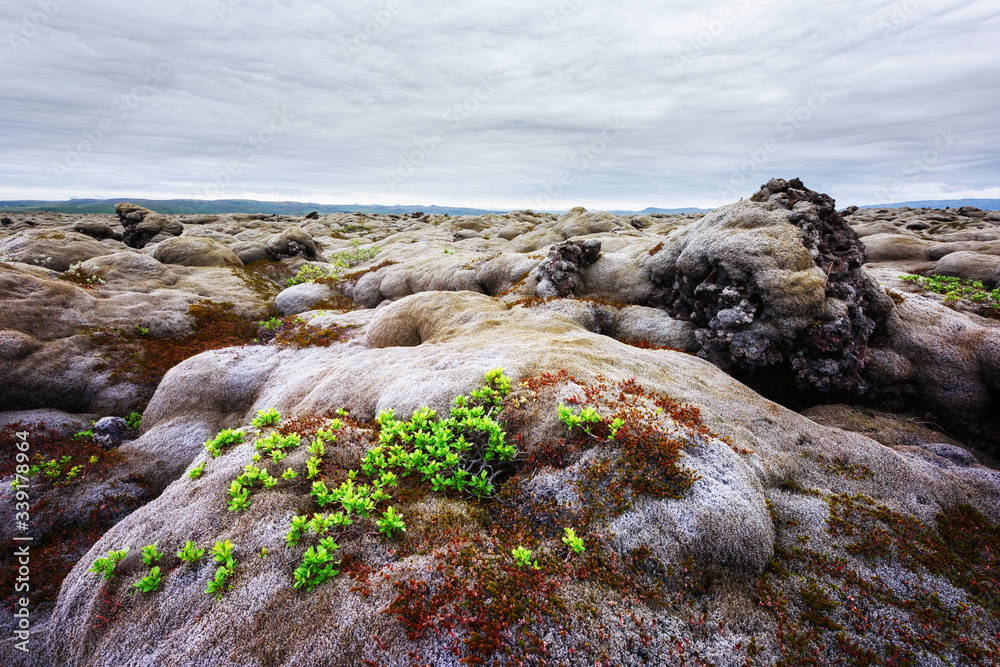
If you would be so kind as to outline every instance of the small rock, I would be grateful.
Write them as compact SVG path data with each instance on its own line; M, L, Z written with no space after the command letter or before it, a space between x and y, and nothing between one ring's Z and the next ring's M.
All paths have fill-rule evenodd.
M267 252L276 259L282 259L299 256L312 260L318 259L317 245L310 234L297 226L293 226L269 238L266 243Z
M109 450L119 447L125 440L130 430L127 425L124 419L120 417L104 417L97 421L93 428L94 434L93 441L104 449Z

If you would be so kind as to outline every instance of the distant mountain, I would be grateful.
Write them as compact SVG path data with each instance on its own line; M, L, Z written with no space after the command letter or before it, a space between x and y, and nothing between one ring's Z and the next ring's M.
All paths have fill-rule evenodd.
M708 213L713 209L691 208L673 208L669 209L648 207L641 211L636 211L614 210L608 212L618 215L639 215L662 214L676 214L699 213Z
M505 213L509 211L477 209L460 207L420 206L392 206L352 204L348 205L328 205L288 201L282 202L247 200L202 200L188 199L156 200L123 197L114 199L76 199L65 201L22 200L16 201L0 201L0 208L15 211L50 211L68 213L113 213L116 203L127 201L144 206L160 213L173 214L260 213L286 215L304 215L314 211L323 214L342 212L397 214L420 212L431 214L466 215L480 215L488 213Z
M979 208L983 210L1000 210L1000 199L960 199L958 200L935 200L915 201L884 204L865 205L858 207L866 209L911 207L912 208L931 208L935 209L954 208L960 208L964 206L971 206Z

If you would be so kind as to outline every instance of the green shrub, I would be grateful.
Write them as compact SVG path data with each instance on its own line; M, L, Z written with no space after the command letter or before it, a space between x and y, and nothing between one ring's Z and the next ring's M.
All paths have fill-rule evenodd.
M154 542L153 544L143 547L141 551L143 563L149 566L155 565L163 555L158 550L158 542Z
M132 412L125 418L126 424L129 429L137 429L141 426L142 417L141 413L136 412Z
M578 537L572 528L566 527L564 536L562 538L563 543L570 547L577 554L584 552L585 548L582 539Z
M143 592L152 592L158 590L162 582L160 566L153 566L149 574L138 582L133 585Z
M307 591L311 591L314 587L335 576L340 572L334 569L334 551L340 547L331 538L322 538L318 547L309 547L305 552L302 564L294 570L295 588L305 587Z
M1000 315L1000 288L991 290L985 286L982 282L955 277L934 275L925 277L914 275L899 275L900 280L917 284L925 290L944 295L946 303L962 300L977 304L985 305L993 309L997 315Z
M176 554L183 562L193 563L201 559L205 552L205 548L195 548L194 544L192 540L187 540L184 547Z
M204 445L209 451L214 458L218 457L223 448L242 443L245 438L245 433L241 430L224 429L214 439L207 441Z
M114 575L114 571L117 564L125 557L129 550L127 546L126 548L117 551L113 550L109 551L107 557L98 558L92 565L88 572L101 573L103 579L111 579Z
M380 532L384 533L387 538L391 538L394 531L407 531L403 520L402 515L396 514L395 510L393 506L389 506L383 514L382 518L376 522L379 528Z
M276 408L270 408L267 410L258 410L256 417L253 419L252 424L256 427L261 428L276 424L280 421L280 414Z

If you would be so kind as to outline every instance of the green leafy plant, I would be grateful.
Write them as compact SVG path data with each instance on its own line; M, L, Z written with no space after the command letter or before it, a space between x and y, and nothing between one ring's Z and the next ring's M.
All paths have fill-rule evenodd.
M516 564L520 567L531 567L535 569L541 569L536 560L534 563L531 559L532 553L530 550L518 545L516 548L512 549L511 554Z
M586 433L590 433L591 424L601 422L600 414L592 407L585 407L578 416L571 409L560 403L557 409L557 413L559 417L567 426L571 430L579 426L583 428Z
M184 547L176 554L183 562L193 563L201 559L205 552L205 548L196 548L192 540L187 540Z
M197 479L201 477L204 471L206 464L205 460L197 465L197 466L187 473L190 479Z
M323 279L331 279L335 280L339 278L342 267L336 265L326 268L306 264L301 267L293 278L289 278L286 282L286 286L288 287L303 283L312 282Z
M900 280L917 284L925 290L944 295L946 303L964 300L977 304L988 306L998 315L1000 315L1000 288L991 290L979 281L948 276L933 275L924 277L915 275L899 275Z
M406 527L402 515L396 513L393 506L389 506L383 514L382 518L376 521L380 531L388 538L391 538L394 531L406 531Z
M289 546L294 546L301 538L302 532L308 527L310 520L308 516L304 515L297 515L292 518L289 532L286 536L286 541Z
M562 538L563 543L567 545L575 553L579 554L585 551L585 547L582 539L578 537L573 528L566 527L564 536Z
M266 410L258 410L256 417L252 420L252 424L256 427L261 428L276 424L280 421L280 414L276 408L270 408Z
M114 575L114 571L117 564L125 557L129 550L127 546L126 548L117 551L113 550L109 551L107 556L95 560L88 572L101 573L103 579L111 579Z
M132 412L125 418L126 424L129 429L136 429L140 427L142 419L142 414L137 412Z
M297 472L290 467L282 473L282 478L287 480L291 480L297 477Z
M315 547L310 546L305 552L302 564L294 570L295 588L305 587L308 592L316 586L335 576L340 572L333 569L335 564L333 552L340 547L330 538L320 539L320 545Z
M229 511L243 511L249 507L249 488L244 487L240 481L234 480L231 484L230 488L228 492L231 498L228 507Z
M143 592L152 592L158 590L162 582L161 571L160 566L154 566L148 575L133 585Z
M83 267L81 262L76 262L69 267L66 272L59 276L62 279L87 287L91 287L98 284L104 284L105 280L98 275ZM2 256L0 261L18 261L18 258L9 258Z
M241 430L224 429L214 439L207 441L204 445L209 451L214 458L218 457L224 448L242 443L245 439L245 433Z
M210 553L212 553L215 560L221 563L227 563L233 560L234 545L227 539L223 541L216 541L215 545L211 548Z
M92 439L94 436L94 432L91 428L87 430L81 431L76 433L72 436L74 440Z
M276 317L272 317L267 320L260 321L258 324L266 330L271 331L277 330L281 326L282 322L281 318Z
M145 546L141 550L142 559L144 564L148 566L153 566L159 561L163 554L158 551L158 542L154 542L153 544Z
M217 599L221 599L225 592L231 588L231 584L228 580L233 576L235 565L238 563L234 560L230 559L223 565L218 568L212 581L210 581L205 591L206 594L215 595Z

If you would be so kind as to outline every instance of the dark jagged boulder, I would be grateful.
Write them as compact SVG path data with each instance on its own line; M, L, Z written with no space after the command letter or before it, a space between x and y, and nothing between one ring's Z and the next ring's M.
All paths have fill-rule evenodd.
M144 207L126 202L122 202L116 205L115 210L120 222L124 226L123 240L126 245L135 248L143 248L156 236L162 234L166 236L179 236L183 231L183 225L179 222Z
M771 179L749 200L719 208L696 224L683 229L650 266L650 279L663 289L662 304L670 315L696 323L701 356L739 376L755 377L781 384L792 378L797 389L860 394L868 388L861 372L869 358L868 339L879 324L883 322L893 306L881 288L861 268L866 260L865 247L835 208L833 198L807 189L800 180Z
M556 296L569 297L580 291L583 286L583 279L580 275L580 270L589 267L598 259L601 247L601 241L591 239L582 242L568 241L555 245L550 249L547 257L537 268L538 284L536 290L537 296L544 297Z

